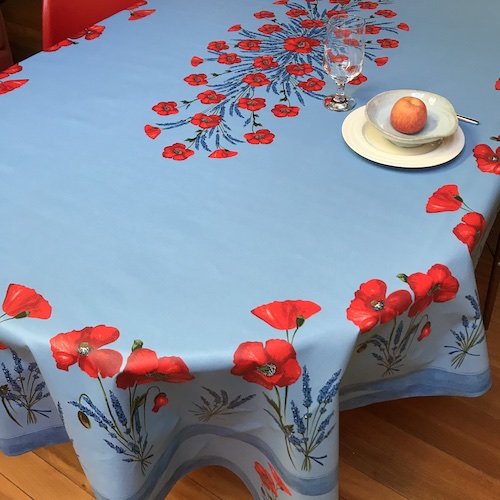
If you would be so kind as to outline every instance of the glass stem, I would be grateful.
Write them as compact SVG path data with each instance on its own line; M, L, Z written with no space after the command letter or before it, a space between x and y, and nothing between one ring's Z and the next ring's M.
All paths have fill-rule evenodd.
M334 98L334 102L336 102L341 103L346 101L345 92L345 87L346 83L344 82L337 82L337 91Z

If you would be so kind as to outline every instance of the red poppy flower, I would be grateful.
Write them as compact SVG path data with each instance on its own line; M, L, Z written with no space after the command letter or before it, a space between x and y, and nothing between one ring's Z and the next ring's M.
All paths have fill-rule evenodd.
M349 4L351 0L330 0L329 3L334 4L345 5Z
M377 15L387 18L391 18L396 16L397 15L394 11L387 9L383 9L375 12L374 14Z
M314 77L310 77L307 81L298 83L298 86L304 90L305 91L319 91L324 87L326 83L324 81Z
M374 61L377 66L381 66L385 65L388 61L388 57L377 57L379 58L375 58Z
M473 250L482 237L486 228L486 221L482 214L475 212L466 213L462 218L462 223L458 224L453 230L453 232L458 239L467 245L469 251L471 254Z
M321 44L320 40L313 38L302 36L300 37L286 38L284 42L284 48L289 51L298 53L307 54L313 51L313 49Z
M377 43L379 43L382 48L394 48L398 47L399 43L397 40L386 38L382 39L376 39Z
M354 85L359 85L367 81L367 77L360 73L359 75L349 82L349 84Z
M278 492L276 486L271 476L267 470L259 463L255 462L254 466L256 471L259 475L263 485L267 490L271 491L276 499Z
M254 61L253 66L259 68L263 69L267 69L274 68L278 66L278 63L274 60L273 56L264 56L262 57L258 57L254 59Z
M124 389L134 386L136 384L140 385L152 382L158 382L183 383L194 379L187 366L181 358L174 356L167 356L158 358L157 354L152 350L145 348L136 348L128 357L124 370L117 375L116 382L117 387Z
M370 35L377 34L381 31L381 27L380 26L372 25L367 25L365 29L366 34L372 34Z
M275 116L280 118L287 117L293 117L297 116L300 110L301 109L297 106L288 106L284 104L276 104L271 111Z
M155 139L160 135L161 131L161 129L155 126L153 126L149 124L146 124L144 128L145 132L151 139Z
M301 26L306 29L311 29L317 27L322 27L324 26L324 22L318 19L313 19L315 20L310 19L306 19L301 21Z
M72 38L77 39L83 37L87 40L93 40L97 38L102 34L105 29L105 26L95 25L90 27L86 28L82 31L71 37Z
M160 408L168 404L169 401L165 393L160 393L155 397L154 401L154 405L152 409L152 412L158 412Z
M283 31L283 29L281 26L274 24L265 24L259 28L258 29L261 33L266 34L270 34Z
M287 15L290 17L295 18L308 15L308 11L305 9L295 8L286 12L286 16Z
M103 325L93 327L87 327L78 331L74 330L67 333L61 333L50 339L52 354L56 362L57 368L68 371L70 365L77 363L81 370L87 373L90 377L97 378L99 375L103 377L112 377L119 371L122 363L122 355L118 351L110 349L101 349L101 347L115 341L119 336L119 332L116 328Z
M273 12L264 10L254 14L254 16L258 19L270 18L274 18L275 16L275 14Z
M58 50L63 47L75 44L76 43L69 39L65 39L60 42L57 43L44 50L44 51L49 52L53 52Z
M28 317L42 319L48 319L51 315L52 309L48 301L44 299L42 295L38 294L35 290L18 284L9 284L2 307L3 311L8 315L15 318L21 318Z
M166 102L160 102L151 108L151 109L160 115L167 115L176 114L180 112L177 108L177 103L173 101L170 101Z
M242 80L243 82L248 84L253 87L258 87L270 84L271 83L270 81L264 73L252 73L254 74L249 74L245 76Z
M189 85L193 86L197 86L204 85L208 83L206 74L191 74L184 78L184 82L185 80Z
M197 96L201 103L206 104L216 104L220 102L226 98L227 97L223 94L219 94L212 90L208 90L206 91L201 93L197 95Z
M321 307L314 302L301 300L287 300L283 301L277 301L259 306L250 312L264 321L274 328L280 330L290 330L302 325L304 321L321 310Z
M129 21L133 21L141 19L150 15L154 13L156 9L144 9L140 10L136 10L132 12L130 12L130 16L128 19Z
M495 152L492 149L492 148L485 144L480 144L473 149L473 153L477 163L479 169L483 172L489 173L500 174L500 147L497 148Z
M358 3L358 5L360 9L371 10L373 10L377 8L378 7L378 3L376 2L363 1Z
M229 49L229 45L223 40L219 40L221 41L213 41L208 44L208 50L219 52L223 50Z
M276 386L281 387L289 386L297 381L301 374L301 369L296 359L296 353L291 343L281 339L271 339L266 342L265 347L262 342L245 342L239 345L235 352L233 361L235 365L231 370L232 375L242 376L245 381L256 383L270 390Z
M25 84L30 80L27 79L24 79L20 80L10 80L2 82L0 82L0 94L5 94L18 88Z
M430 213L434 213L450 211L455 211L461 208L463 201L459 194L457 185L453 184L445 185L436 190L428 200L426 207L426 212Z
M192 117L191 122L193 125L198 126L203 129L207 129L215 127L219 125L221 120L221 116L213 114L212 115L208 115L201 113L197 113Z
M439 303L449 301L456 297L459 286L458 280L453 276L448 268L441 264L435 264L430 268L426 274L422 273L414 273L407 278L407 282L416 296L414 302L409 311L408 316L412 317L424 311L433 301Z
M343 10L340 10L334 9L326 12L326 16L329 18L333 17L334 16L342 16L347 15L347 11Z
M431 334L431 324L430 322L426 322L420 333L419 338L418 336L417 341L421 341L423 339L427 337Z
M279 476L272 465L269 462L268 464L275 482L278 489L280 489L286 493L287 494L291 496L291 492L290 491Z
M231 65L234 64L241 62L241 58L235 53L228 53L224 54L220 54L218 58L218 62L221 64Z
M176 143L163 149L162 157L175 160L180 161L187 159L195 153L190 149L186 148L186 146L182 143Z
M197 56L193 56L191 60L191 65L195 67L203 63L204 61L205 60Z
M245 109L247 109L250 111L257 111L265 107L266 106L266 102L264 98L251 98L243 97L239 99L238 103L238 107Z
M402 22L397 25L397 28L401 30L408 31L410 30L409 26L406 23Z
M243 50L254 51L259 51L261 42L260 40L245 40L243 41L242 41L237 44L239 48Z
M313 72L313 68L310 64L306 63L302 63L304 64L290 64L285 67L286 71L290 74L292 74L298 76L302 76L305 74Z
M239 153L232 151L222 148L221 148L212 152L209 156L209 158L214 158L219 159L231 157L235 156Z
M0 350L6 350L8 347L4 344L1 342L0 343Z
M361 285L359 290L355 292L354 297L347 311L347 318L359 327L362 334L374 328L378 323L385 324L406 311L412 302L411 294L405 290L399 290L392 293L386 297L387 287L386 283L381 280L376 279L372 279Z
M289 0L278 0L272 3L275 3L273 4L280 5L285 5L287 4ZM310 0L306 0L308 1Z
M243 134L248 143L253 144L269 144L273 142L275 135L267 129L260 129L255 132Z
M495 83L495 88L496 90L500 90L500 77Z
M228 29L228 32L231 32L240 31L242 27L241 28L241 24L237 24L232 26Z

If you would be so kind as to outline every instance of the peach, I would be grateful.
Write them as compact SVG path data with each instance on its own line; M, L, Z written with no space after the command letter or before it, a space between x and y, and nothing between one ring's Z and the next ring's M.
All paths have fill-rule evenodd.
M406 134L415 134L421 131L425 125L427 120L427 109L425 103L419 98L411 96L406 96L401 98L393 105L390 116L391 123L396 131Z

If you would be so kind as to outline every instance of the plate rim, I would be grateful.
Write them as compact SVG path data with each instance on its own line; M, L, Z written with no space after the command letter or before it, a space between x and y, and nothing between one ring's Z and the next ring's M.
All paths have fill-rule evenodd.
M386 140L375 127L369 123L365 115L365 111L366 105L352 110L342 123L342 136L347 145L355 152L366 159L378 164L386 166L411 169L418 169L434 167L444 164L458 156L465 146L465 136L463 131L459 125L454 134L443 139L443 144L432 151L415 156L396 155L389 152L383 151L370 144L366 139L363 132L364 127L367 123L374 128L375 133L380 134L382 139ZM442 150L442 146L451 143L454 147L447 154L443 155L435 154ZM409 163L408 161L409 157L417 160ZM365 145L359 148L358 142Z

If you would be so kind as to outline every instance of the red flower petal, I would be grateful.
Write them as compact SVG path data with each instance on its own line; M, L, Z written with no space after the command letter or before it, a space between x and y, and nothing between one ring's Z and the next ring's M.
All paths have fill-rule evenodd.
M274 328L281 330L288 330L297 328L297 318L302 318L301 325L303 320L308 318L320 311L321 307L313 302L301 300L288 300L284 301L276 301L268 304L262 305L252 310L251 313L264 321Z
M381 66L385 65L388 61L388 57L377 57L379 58L375 58L374 61L375 62L377 66Z
M154 139L160 135L161 131L161 129L155 126L154 126L147 124L144 128L146 134L152 139Z
M500 77L495 83L495 88L496 90L500 90Z
M448 184L450 185L445 185L436 190L428 200L426 207L426 212L433 213L451 211L455 211L461 208L463 201L459 194L458 186L454 184Z
M3 94L7 93L16 89L27 83L30 80L26 79L22 79L24 80L11 80L4 82L0 82L0 95Z
M191 65L195 67L203 63L204 61L205 60L197 56L193 56L191 60Z
M0 350L6 350L7 348L7 346L1 342L0 343Z
M222 148L221 148L212 152L209 156L209 158L216 158L218 159L232 157L237 155L238 153L234 151L232 151Z
M7 290L5 298L2 307L3 311L8 315L14 317L19 315L28 316L32 318L47 319L51 316L52 309L49 303L39 294L33 289L17 284L10 284Z
M136 10L132 12L131 12L130 16L128 20L133 21L144 18L145 17L150 15L155 12L155 8L150 10Z

